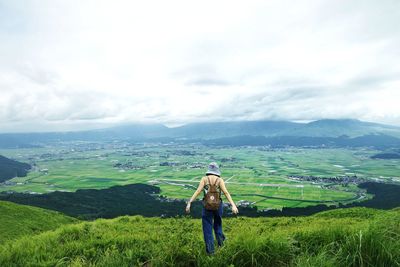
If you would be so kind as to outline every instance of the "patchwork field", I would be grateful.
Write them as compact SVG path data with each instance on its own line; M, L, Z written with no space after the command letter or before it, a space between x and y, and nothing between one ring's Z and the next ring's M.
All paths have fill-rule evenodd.
M370 197L363 192L352 182L347 183L333 182L328 178L337 177L355 177L368 180L375 179L386 181L400 182L400 159L384 160L369 158L379 151L367 149L301 149L297 148L275 149L264 147L250 147L230 148L208 147L196 144L147 144L135 145L121 142L109 143L76 143L61 143L43 148L0 150L0 154L20 161L29 163L34 167L27 177L14 178L0 185L0 191L13 191L35 193L45 193L55 191L72 191L85 188L107 188L114 185L124 185L134 183L148 183L160 186L162 195L172 198L189 198L193 193L209 162L215 161L220 164L223 176L235 201L245 205L255 205L260 209L266 209L288 207L301 207L319 204L349 203ZM311 177L311 180L297 179L292 177Z

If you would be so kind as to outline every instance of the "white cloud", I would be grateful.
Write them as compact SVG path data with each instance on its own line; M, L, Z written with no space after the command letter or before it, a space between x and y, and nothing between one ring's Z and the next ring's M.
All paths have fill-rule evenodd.
M195 121L265 119L309 120L321 118L357 118L400 125L400 106L394 102L398 95L400 78L400 31L397 26L400 21L400 3L396 1L258 1L111 1L11 1L0 1L0 131L26 130L69 129L135 121L180 124Z

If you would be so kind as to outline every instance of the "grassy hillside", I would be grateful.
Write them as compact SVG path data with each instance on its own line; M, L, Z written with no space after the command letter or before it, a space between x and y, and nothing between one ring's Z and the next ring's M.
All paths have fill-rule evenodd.
M30 235L58 228L62 225L77 222L78 220L64 215L58 212L50 211L44 209L12 203L4 201L0 201L0 244L8 240L12 240L25 235Z
M227 238L226 245L212 257L207 257L204 252L200 220L187 218L144 218L140 216L125 216L110 220L102 219L91 222L63 226L58 229L32 237L23 237L0 247L0 266L400 266L400 209L388 211L380 211L364 208L352 208L354 209L337 210L321 213L308 217L266 218L233 218L224 220L224 227Z

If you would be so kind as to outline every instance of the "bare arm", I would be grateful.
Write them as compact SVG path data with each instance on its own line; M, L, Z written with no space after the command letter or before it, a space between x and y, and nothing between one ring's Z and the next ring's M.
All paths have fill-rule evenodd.
M193 202L201 192L203 189L205 185L205 182L203 178L202 178L198 186L197 190L196 190L191 198L187 204L186 208L186 212L189 213L190 211L191 202Z
M238 212L238 210L235 203L233 201L230 194L227 189L223 180L221 178L219 186L225 195L232 207L232 212L235 214L239 213Z
M203 189L205 185L204 180L203 178L202 178L199 184L197 189L194 193L190 200L189 199L189 203L193 202L201 192Z

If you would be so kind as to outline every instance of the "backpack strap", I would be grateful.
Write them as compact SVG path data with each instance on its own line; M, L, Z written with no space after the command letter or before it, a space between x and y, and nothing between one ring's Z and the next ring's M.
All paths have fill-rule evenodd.
M214 189L217 185L217 181L218 182L219 177L218 175L216 180L215 178ZM218 185L219 193L219 198L221 198L221 186Z
M211 184L212 185L210 181L210 179L208 175L206 175L208 182L209 183L205 185L208 185L208 190L212 189L211 188ZM217 176L217 180L216 178L214 185L213 183L214 188L216 186L218 181L220 177ZM219 190L219 194L221 197L221 188L222 187L218 186ZM205 190L203 190L203 194L205 197Z
M218 185L220 198L221 198L221 187L222 186ZM217 177L216 182L215 180L215 185L216 185L218 180L220 177Z
M218 176L217 179L215 181L214 185L215 187L219 178Z
M215 180L214 187L217 186L217 183L220 178L220 177L217 176L217 179ZM218 184L219 194L221 197L221 188Z

